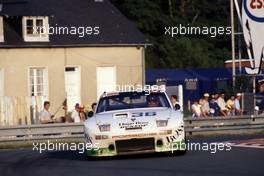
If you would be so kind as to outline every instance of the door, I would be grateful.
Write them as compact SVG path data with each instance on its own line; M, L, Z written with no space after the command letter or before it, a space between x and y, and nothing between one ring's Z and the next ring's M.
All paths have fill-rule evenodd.
M29 85L30 96L36 96L45 97L43 98L48 99L48 70L45 68L37 67L35 68L31 68L29 69L29 73L30 87Z
M4 73L3 69L0 68L0 96L4 96Z
M81 103L81 83L80 72L80 68L78 67L66 67L65 70L65 88L67 99L67 101L68 111L72 111L74 108L76 103L82 104Z
M99 98L104 92L108 92L115 91L116 89L116 68L114 67L97 67L97 98Z

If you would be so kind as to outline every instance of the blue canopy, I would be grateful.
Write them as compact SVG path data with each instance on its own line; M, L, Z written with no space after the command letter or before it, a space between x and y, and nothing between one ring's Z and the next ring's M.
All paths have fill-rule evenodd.
M148 69L146 72L146 84L151 85L152 85L156 84L158 79L166 80L166 85L168 86L172 86L183 85L184 97L184 103L186 104L188 100L194 101L193 100L201 98L204 93L206 92L210 93L216 91L217 83L217 82L222 81L226 82L231 81L232 81L232 70L227 68L209 68L207 69ZM186 84L189 80L196 80L198 85L197 84L197 89L193 90L191 90L187 89Z
M155 84L157 79L166 79L168 84L182 83L184 80L189 79L197 79L200 81L208 81L217 80L232 79L232 71L231 69L223 68L209 68L207 69L148 69L146 72L146 84L151 84L149 83Z

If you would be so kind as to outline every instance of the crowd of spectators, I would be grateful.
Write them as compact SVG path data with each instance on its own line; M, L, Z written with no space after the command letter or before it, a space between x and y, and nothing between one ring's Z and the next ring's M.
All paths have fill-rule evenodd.
M226 100L225 93L221 92L223 93L214 93L210 95L206 92L204 95L201 99L197 100L195 100L191 107L192 115L192 117L196 118L211 117L216 117L221 116L225 117L230 116L242 115L242 112L240 103L241 97L241 93L237 93L236 95L231 96L227 99Z
M70 122L77 123L83 122L88 118L92 116L95 111L97 104L95 103L94 102L91 106L91 111L87 111L84 106L79 104L80 103L76 103L75 108L74 110L64 117L59 117L55 118L55 115L54 115L49 111L50 107L50 103L49 101L45 101L43 110L39 113L39 117L40 121L41 124L58 123Z

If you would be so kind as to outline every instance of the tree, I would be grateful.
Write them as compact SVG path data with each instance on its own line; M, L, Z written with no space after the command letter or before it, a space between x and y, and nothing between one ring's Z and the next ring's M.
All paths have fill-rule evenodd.
M229 0L170 0L166 1L162 0L111 0L123 14L129 19L135 22L137 26L153 44L153 46L149 47L146 52L146 64L148 68L179 68L202 67L218 67L224 65L224 61L228 59L231 55L230 36L222 36L214 38L208 36L194 35L190 36L184 35L173 38L164 35L165 30L163 29L167 26L180 26L178 24L204 27L219 26L226 27L230 25L229 16Z

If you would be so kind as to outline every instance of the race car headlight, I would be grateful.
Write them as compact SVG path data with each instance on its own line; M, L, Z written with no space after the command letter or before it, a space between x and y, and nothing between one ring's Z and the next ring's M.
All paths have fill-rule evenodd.
M110 124L107 124L103 125L99 125L100 132L105 132L110 131Z
M105 140L109 138L107 135L95 135L95 140Z
M168 120L158 120L156 121L157 127L166 127L168 124Z
M163 130L165 131L161 131L160 130L159 135L168 135L172 134L172 130Z

